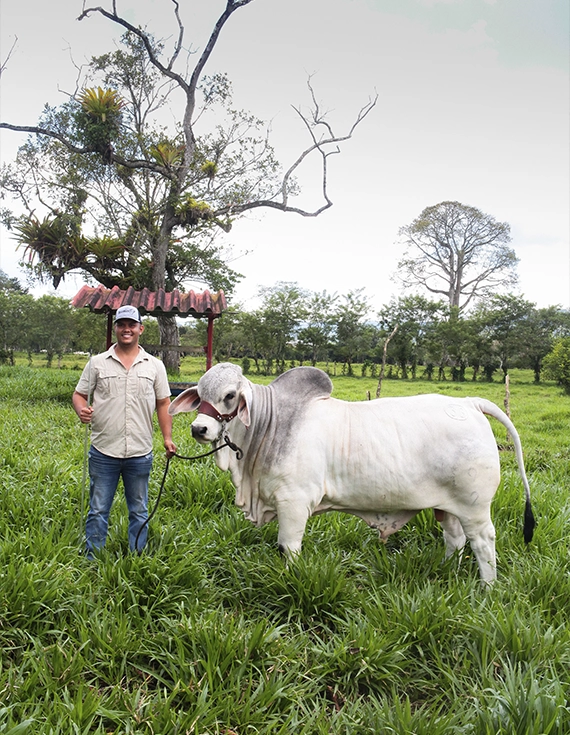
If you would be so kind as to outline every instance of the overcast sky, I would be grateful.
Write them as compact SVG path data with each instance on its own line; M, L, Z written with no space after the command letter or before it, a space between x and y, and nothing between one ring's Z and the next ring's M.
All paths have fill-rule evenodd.
M309 106L306 82L310 73L317 96L337 133L344 133L363 104L378 92L378 105L329 165L329 192L335 206L314 220L276 212L252 215L236 224L227 239L236 254L251 251L231 264L245 276L234 297L250 309L259 287L292 280L308 290L344 293L361 287L377 309L399 292L391 278L401 253L396 244L399 228L412 222L425 207L450 199L475 207L511 226L513 246L519 258L519 294L541 306L557 304L570 308L570 161L569 0L256 0L235 13L225 28L206 72L227 71L234 85L235 104L271 122L277 155L287 168L308 141L290 105ZM0 0L0 61L5 59L16 37L18 41L0 83L0 119L16 124L36 124L44 103L61 104L75 87L76 65L111 49L118 30L99 16L77 22L81 1ZM169 0L117 0L118 9L132 22L150 27L158 37L174 34ZM181 5L188 43L200 50L225 3L221 0L186 0ZM22 279L10 234L0 231L0 269ZM5 131L0 133L1 161L11 161L25 136ZM307 169L301 202L309 208L319 207L318 180ZM83 283L71 278L55 293L72 297Z

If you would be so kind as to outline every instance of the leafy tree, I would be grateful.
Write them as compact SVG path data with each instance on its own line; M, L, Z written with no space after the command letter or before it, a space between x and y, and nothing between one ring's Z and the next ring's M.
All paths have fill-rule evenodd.
M106 320L100 314L96 314L87 309L80 309L76 311L74 321L74 332L70 346L73 350L86 352L94 354L103 351L106 347ZM68 315L64 309L65 319ZM148 335L145 329L145 338Z
M543 361L543 371L545 376L549 379L555 380L564 390L567 395L570 395L570 337L562 337L556 341L551 351L545 357Z
M35 351L46 351L47 366L51 367L55 354L61 360L71 344L78 316L78 312L72 308L68 300L49 295L44 295L35 301L31 313L31 320L29 336Z
M481 303L473 314L483 326L483 331L492 344L492 349L499 361L504 377L508 374L513 359L520 351L528 323L534 310L534 304L512 294L496 295L489 297L485 303Z
M149 345L156 345L160 343L160 338L157 319L154 317L143 317L144 331L143 338L141 341Z
M476 298L495 292L497 288L513 285L516 281L515 267L518 262L514 250L507 245L511 241L509 224L498 222L492 217L473 207L467 206L455 201L444 201L434 206L428 207L409 225L401 228L399 234L405 250L404 257L399 261L397 276L406 287L425 288L431 293L446 298L450 307L457 307L461 311Z
M19 282L17 278L9 277L5 272L0 269L0 291L9 292L26 293L27 289L23 288Z
M482 378L487 382L493 382L494 375L500 366L500 361L495 351L492 336L489 331L484 317L472 313L468 321L468 327L470 332L469 347L469 364L473 368L472 379L473 382L477 381L482 373Z
M391 339L388 349L388 358L397 364L402 378L408 378L408 365L412 370L412 376L415 377L417 365L420 361L425 361L427 340L439 318L441 318L442 302L434 302L420 295L400 297L393 300L378 313L381 334L388 337L397 325L397 330Z
M258 309L252 312L244 312L241 314L240 321L243 331L246 336L247 354L253 358L257 374L262 372L261 361L265 355L267 360L273 361L274 356L271 354L267 355L266 349L265 324L264 315L262 309Z
M0 293L0 363L7 363L14 364L14 353L18 350L27 349L27 341L32 318L32 310L34 302L33 296L11 288L1 288Z
M306 318L305 325L298 333L298 349L303 357L308 356L313 366L320 360L328 355L328 346L333 334L335 321L334 308L339 295L332 295L324 291L320 293L313 293L306 305Z
M265 372L270 373L273 360L277 365L277 372L283 372L288 351L296 341L299 328L306 316L305 301L307 294L297 283L283 282L278 282L274 287L261 287L259 294L262 298L262 305L259 311L261 316L260 324L258 328L259 342L258 346L265 361Z
M456 306L448 309L446 314L434 325L429 338L428 351L439 367L439 379L445 379L445 366L451 366L452 380L461 382L465 381L465 372L475 348L478 326L476 321L462 316Z
M38 127L0 123L0 127L33 134L20 150L15 165L3 170L2 185L24 206L27 215L16 220L11 213L3 221L13 227L36 277L51 279L56 287L68 272L78 271L106 285L173 289L193 280L230 291L239 275L227 266L227 255L220 250L214 236L220 231L229 231L235 221L247 211L263 207L314 217L333 205L328 193L328 161L375 105L375 98L362 107L347 133L337 135L318 104L309 79L310 112L295 109L309 136L308 146L284 172L279 166L262 123L251 114L233 109L230 82L225 74L206 75L205 68L224 28L234 12L250 4L251 0L228 0L200 54L183 58L187 43L178 1L172 3L175 38L173 45L156 41L151 34L120 16L115 1L110 12L102 7L84 8L79 21L97 14L125 30L120 49L92 59L78 89L61 108L46 107ZM292 199L299 191L296 177L303 162L315 156L320 160L322 201L310 211L294 206ZM175 318L159 317L162 344L178 344ZM183 108L180 122L171 128L164 127L164 110L177 104ZM41 215L37 214L39 194Z
M545 308L533 309L525 321L519 347L519 353L525 367L533 368L535 384L540 382L543 362L545 357L552 349L557 336L559 337L570 332L570 314L557 306L552 306Z
M363 294L364 289L352 290L343 297L343 302L338 305L335 311L335 355L345 364L348 375L353 375L353 363L358 361L359 356L367 353L372 335L364 320L369 310L368 298Z
M229 360L230 358L252 356L255 350L251 324L247 314L237 303L225 311L221 319L216 320L213 336L213 350L216 360L220 361ZM197 332L200 336L200 344L206 344L207 334L207 325L205 321L200 320L197 326Z

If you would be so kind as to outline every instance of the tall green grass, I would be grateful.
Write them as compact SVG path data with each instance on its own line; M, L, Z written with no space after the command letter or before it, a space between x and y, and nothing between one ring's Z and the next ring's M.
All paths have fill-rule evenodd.
M148 552L139 557L127 553L126 507L119 495L113 510L108 545L101 559L91 564L82 555L83 524L81 514L84 431L70 406L78 371L0 367L0 733L74 733L328 735L395 733L403 735L566 735L570 730L570 562L568 547L570 516L568 426L570 403L553 385L534 386L528 373L512 377L510 410L522 436L538 525L532 544L526 548L522 538L523 490L501 425L493 426L502 450L503 479L492 510L497 530L499 581L489 593L481 592L476 564L468 548L461 563L445 559L440 529L430 512L421 513L383 546L375 533L356 518L333 513L310 519L301 557L287 566L277 552L275 523L255 529L234 506L234 491L227 475L220 473L210 458L196 463L171 462L160 507L151 525ZM502 405L502 385L384 381L383 395L433 391L486 395ZM334 395L363 400L375 387L374 379L336 378ZM182 454L195 454L187 417L175 418L175 438ZM150 504L155 501L164 466L158 431Z

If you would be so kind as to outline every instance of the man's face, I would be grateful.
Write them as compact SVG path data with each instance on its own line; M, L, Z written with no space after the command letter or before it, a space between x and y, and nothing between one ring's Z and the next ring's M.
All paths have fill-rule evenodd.
M144 330L144 326L140 323L134 320L128 319L120 319L115 322L115 332L117 337L117 341L120 345L127 346L134 343L138 343L138 339Z

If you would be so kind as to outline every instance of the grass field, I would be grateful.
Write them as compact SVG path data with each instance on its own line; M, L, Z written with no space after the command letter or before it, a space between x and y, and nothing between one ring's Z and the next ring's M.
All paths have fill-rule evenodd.
M567 735L570 731L570 561L568 543L570 527L570 402L554 384L533 385L531 372L513 372L511 383L511 413L521 435L538 524L532 544L526 548L522 538L523 492L512 452L502 451L503 480L492 509L497 535L499 581L489 593L481 592L476 565L467 548L461 567L454 558L445 562L441 531L431 512L422 512L384 546L361 520L336 513L310 519L301 557L287 567L277 552L275 522L257 530L234 505L234 492L228 477L217 470L211 458L192 464L173 459L157 514L151 523L148 552L139 557L127 553L126 512L122 498L115 503L107 548L100 560L91 564L82 555L83 522L81 516L85 431L69 404L82 362L63 369L0 367L0 733L192 735L312 734L483 735ZM484 396L502 405L504 387L499 383L446 383L384 380L382 396L432 392ZM335 377L335 396L354 400L375 394L376 379ZM182 454L197 453L189 432L190 417L175 417L175 439ZM164 462L158 431L150 500L153 505L163 473ZM183 379L197 380L203 365L186 357L182 367ZM504 428L493 424L499 444L505 444Z

